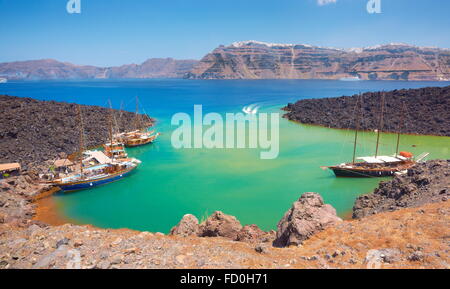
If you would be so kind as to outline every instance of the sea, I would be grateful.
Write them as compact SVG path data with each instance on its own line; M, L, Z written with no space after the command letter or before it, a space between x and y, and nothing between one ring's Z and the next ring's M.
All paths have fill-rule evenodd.
M147 80L32 81L24 82L11 81L0 85L0 94L5 94L42 100L53 100L108 107L109 99L114 108L135 111L137 95L140 110L157 119L156 129L162 134L154 144L128 150L129 155L142 161L141 165L132 175L117 182L88 190L64 194L57 194L52 197L58 214L77 224L90 224L103 228L126 228L135 230L167 233L186 214L194 214L201 222L215 211L220 211L237 217L242 224L255 224L265 230L275 229L278 222L297 199L305 192L316 192L322 195L325 202L332 205L342 218L350 218L355 199L359 196L373 191L380 182L390 179L369 178L365 179L336 178L332 172L320 168L352 160L354 131L346 129L332 129L295 123L283 118L282 106L301 99L335 97L366 92L433 86L448 86L450 82L361 81L305 80L202 80L153 79ZM202 105L204 113L214 112L224 116L228 113L237 113L257 107L258 113L279 113L279 152L277 158L261 160L259 148L210 149L204 148L175 148L171 141L173 133L179 126L172 124L172 118L179 113L194 115L194 105ZM417 155L426 152L430 153L427 159L450 158L450 137L405 135L401 137L400 149ZM362 132L359 139L357 152L358 156L373 155L375 150L376 132ZM380 143L380 153L392 155L395 151L396 134L382 133Z

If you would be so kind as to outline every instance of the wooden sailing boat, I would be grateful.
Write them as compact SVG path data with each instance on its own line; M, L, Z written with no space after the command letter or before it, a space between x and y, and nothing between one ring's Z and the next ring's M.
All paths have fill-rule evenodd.
M384 106L385 98L383 93L381 103L381 108L379 128L377 132L376 150L374 156L360 157L356 158L357 142L358 138L359 124L361 116L362 106L361 95L358 97L355 111L360 105L359 113L356 114L356 125L354 141L353 159L351 163L344 163L336 166L324 167L332 170L337 177L385 177L392 176L397 173L401 173L406 171L412 167L418 162L428 156L428 153L424 153L415 159L412 153L408 152L399 152L400 134L400 129L398 130L397 137L396 153L392 156L379 156L378 154L380 137L382 131L383 125ZM406 111L406 107L403 103L402 122L402 126L404 121L404 114Z
M114 138L113 129L113 111L112 106L110 101L109 103L110 107L109 122L109 140L111 140L103 145L104 153L109 157L112 159L124 160L128 158L128 155L125 150L125 145L121 142L117 140Z
M145 125L142 119L142 117L139 113L139 104L137 96L136 99L136 110L135 125L135 130L128 132L122 133L115 135L116 139L124 143L126 147L136 147L141 146L152 143L159 137L160 133L155 133L155 131L148 131L148 126Z
M100 151L84 151L84 135L83 122L80 105L78 107L80 126L80 151L78 160L79 162L79 171L76 171L68 175L50 182L52 184L59 187L62 191L67 192L91 188L113 182L122 179L134 171L141 162L136 159L112 159Z

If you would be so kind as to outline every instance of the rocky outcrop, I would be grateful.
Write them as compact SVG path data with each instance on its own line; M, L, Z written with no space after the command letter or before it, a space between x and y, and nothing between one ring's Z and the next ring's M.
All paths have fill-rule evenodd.
M41 184L35 184L29 176L20 175L16 177L12 177L0 180L0 224L6 223L18 226L29 226L32 222L32 218L35 213L35 206L33 202L33 198L50 189L50 186Z
M185 214L179 224L172 228L169 235L183 236L181 237L196 236L199 234L199 223L198 219L194 216L190 214Z
M236 239L238 234L241 230L242 226L238 220L233 216L227 215L220 211L216 211L210 216L200 225L199 234L200 237L223 237L228 238L234 240Z
M35 225L20 227L0 223L0 269L43 268L121 269L144 268L151 269L188 268L192 269L215 268L251 269L323 268L448 268L450 261L448 250L448 220L450 216L450 200L441 204L428 204L419 208L410 208L376 215L356 221L346 221L321 231L304 242L303 246L280 249L275 249L268 246L251 244L244 242L232 242L223 238L177 238L146 232L139 232L128 230L109 230L85 226L68 225L46 227Z
M392 211L408 207L417 207L427 203L447 201L450 197L450 160L434 160L418 164L404 175L395 176L392 180L380 183L379 187L372 193L361 196L356 200L353 209L353 218L360 218L387 211Z
M450 79L450 50L446 49L416 47L404 44L391 44L368 48L346 49L327 48L301 44L278 44L255 41L234 42L231 46L220 46L204 57L186 77L194 79L338 79L348 77L355 77L366 80L441 80Z
M0 95L0 163L13 162L19 162L25 170L30 163L41 164L45 161L59 158L62 153L71 154L79 150L79 142L80 130L77 104L51 101L41 101L28 98L22 98L4 95ZM111 114L109 109L96 106L81 106L85 135L85 147L95 147L105 142L108 138L109 119ZM113 111L118 125L121 130L129 129L130 124L134 123L135 113L123 111ZM153 120L143 116L146 123L151 124Z
M124 229L118 230L97 229L91 226L80 226L69 224L58 226L49 226L30 219L35 209L29 197L38 193L26 179L18 180L13 178L0 181L2 192L0 192L0 269L31 268L89 269L176 268L256 268L429 268L447 268L450 263L448 252L448 219L450 215L450 201L437 204L428 204L419 208L409 208L372 216L356 221L345 221L316 232L299 247L293 246L281 250L272 248L267 241L254 241L265 234L256 225L244 226L237 232L240 225L235 218L216 212L211 223L215 223L212 230L228 237L222 238L199 238L193 235L188 238L173 238L160 233L138 232ZM315 208L304 211L312 213L305 219L311 219L319 208L325 206L318 195L310 193L301 199L305 206ZM173 232L195 232L196 219L191 216L186 216ZM20 193L16 193L23 185L30 186ZM236 231L236 239L244 242L231 242ZM222 232L235 232L226 235ZM7 186L2 185L9 181Z
M256 225L252 224L253 225L247 225L242 228L238 233L236 239L236 241L252 243L267 243L272 242L275 238L275 231L272 230L268 232L266 232L262 230Z
M277 229L276 238L273 244L277 247L284 247L292 245L300 245L305 240L309 238L314 234L324 229L329 226L334 225L342 221L336 214L336 210L331 205L325 204L321 196L315 193L305 193L300 197L298 201L294 203L291 209L287 211L282 219L278 222Z
M60 62L56 60L50 59L27 61L4 63L0 63L0 76L12 80L32 80L55 79L124 79L131 78L135 79L158 78L182 78L185 73L189 72L198 61L194 60L177 60L170 58L152 58L141 64L131 64L114 67L99 67L84 65L77 65L65 62Z
M273 241L275 237L275 231L266 232L262 230L256 225L247 225L243 227L237 219L233 216L227 215L219 211L217 211L207 218L207 220L200 225L198 219L194 216L190 214L185 215L177 225L170 230L170 235L185 237L193 236L206 237L223 237L235 241L251 243L268 243Z
M416 89L404 89L385 92L384 127L384 131L443 136L450 136L450 86L445 87L431 87ZM359 128L365 130L373 130L378 128L380 114L381 92L369 92L361 95L362 105L358 104L359 109L355 111L358 95L333 98L311 99L301 100L284 108L288 112L283 116L290 120L302 123L318 125L334 128L353 129L357 127L356 122L359 117ZM360 114L356 118L356 112ZM405 104L406 112L403 105Z

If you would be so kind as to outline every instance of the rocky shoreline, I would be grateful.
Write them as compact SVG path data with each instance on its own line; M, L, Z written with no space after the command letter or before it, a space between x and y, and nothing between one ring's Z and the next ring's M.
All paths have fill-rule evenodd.
M379 186L373 193L360 196L355 202L353 209L353 218L360 218L383 212L397 210L408 207L418 207L425 204L446 201L450 198L450 160L434 160L424 163L420 163L408 171L408 174L395 176L392 180L385 182L381 182Z
M23 98L5 95L0 95L0 163L19 162L25 170L32 166L38 166L48 160L53 160L59 158L61 154L69 155L79 150L79 140L80 136L79 119L77 108L77 104L51 101L41 101L29 98ZM97 106L81 106L85 132L85 147L95 147L100 145L108 139L109 118L111 114L109 109ZM135 113L130 112L113 110L118 126L121 130L130 129L134 122ZM147 118L146 122L150 124L155 120Z
M404 89L385 92L384 131L391 132L401 132L407 134L414 134L444 136L450 136L450 86L445 87L431 87L416 89ZM290 120L306 124L318 125L331 128L348 129L353 129L357 128L355 109L358 95L333 98L307 99L298 101L294 104L290 103L282 109L288 112L283 116ZM359 126L360 130L374 130L379 128L380 107L382 92L370 92L362 94L362 117ZM406 109L406 113L402 114L404 102Z
M127 229L110 230L72 224L51 225L35 219L37 212L36 200L46 197L51 187L34 182L31 171L23 171L21 175L0 180L0 269L27 268L82 268L86 269L133 268L365 268L369 267L396 268L450 268L448 237L448 226L450 215L450 202L448 198L449 161L431 161L418 165L405 176L397 176L391 181L380 184L373 194L363 196L356 201L353 213L356 220L341 220L332 206L326 204L318 193L304 193L290 207L278 223L276 231L263 232L256 224L243 224L236 218L219 211L215 212L203 222L188 213L168 234L132 231ZM67 129L76 127L75 104L44 102L5 96L0 99L11 111L3 115L6 134L2 132L2 146L8 148L0 160L23 161L26 165L53 157L52 140L62 138L61 150L54 153L69 153L78 146ZM107 133L105 129L109 110L97 107L83 107L88 123L94 122L89 140L92 145L97 145L106 139ZM58 124L57 115L70 126L57 129L58 135L48 135ZM45 115L47 109L58 111L52 115ZM21 144L31 139L30 149ZM35 147L43 151L34 157ZM125 113L131 122L134 113ZM20 122L19 129L15 130L14 121ZM25 128L31 136L24 136ZM3 140L10 140L4 145Z
M418 209L412 208L394 212L375 215L360 221L344 222L320 232L308 239L300 246L293 246L281 249L233 241L222 237L210 238L167 236L158 233L138 232L127 230L105 230L86 226L66 225L55 227L50 226L34 225L24 228L13 227L8 224L0 225L0 269L23 268L47 269L52 268L112 269L143 268L153 269L181 268L230 268L253 269L270 268L274 269L319 268L325 269L336 268L437 268L448 269L450 265L450 257L448 253L448 245L445 240L450 212L450 202L443 203L426 205Z
M276 231L264 232L255 225L242 225L235 217L219 212L214 213L201 223L192 215L187 215L166 235L161 233L139 232L128 230L110 230L70 224L53 226L32 219L36 212L35 201L49 188L33 184L30 178L19 176L0 181L0 269L25 268L82 268L86 269L133 268L366 268L450 268L450 259L448 241L448 223L450 216L450 201L425 197L419 202L409 202L393 211L376 209L355 220L344 221L337 217L334 208L324 203L320 195L313 193L305 193L296 201L279 222ZM448 161L430 161L418 167L402 179L402 183L420 183L432 173L438 175L430 178L426 188L418 187L411 196L417 196L438 190L448 179ZM397 178L388 185L382 183L375 193L396 190ZM354 207L357 212L360 206L358 200Z

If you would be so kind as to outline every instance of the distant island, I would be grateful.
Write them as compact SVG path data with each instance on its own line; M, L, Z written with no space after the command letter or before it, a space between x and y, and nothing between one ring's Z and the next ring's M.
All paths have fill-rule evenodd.
M194 60L177 60L170 58L151 58L141 64L130 64L113 67L99 67L87 65L76 65L71 63L58 61L53 59L49 59L0 63L0 76L9 80L53 80L76 79L140 79L163 78L183 78L185 74L191 70L198 61Z
M162 78L211 79L320 79L343 80L381 80L450 81L450 49L427 47L420 47L404 44L390 44L364 48L340 49L314 46L303 44L286 44L268 43L256 41L233 42L230 46L220 46L199 60L178 60L170 58L152 58L141 64L130 64L113 67L100 67L85 65L76 65L51 59L0 63L0 76L9 80L84 79L139 79Z
M221 46L203 58L200 62L186 77L196 79L339 79L356 77L362 80L404 80L427 81L444 81L450 79L450 50L446 49L417 47L405 44L391 44L365 48L341 49L320 47L301 44L285 44L267 43L255 41L246 41L244 42L236 42L229 46Z

